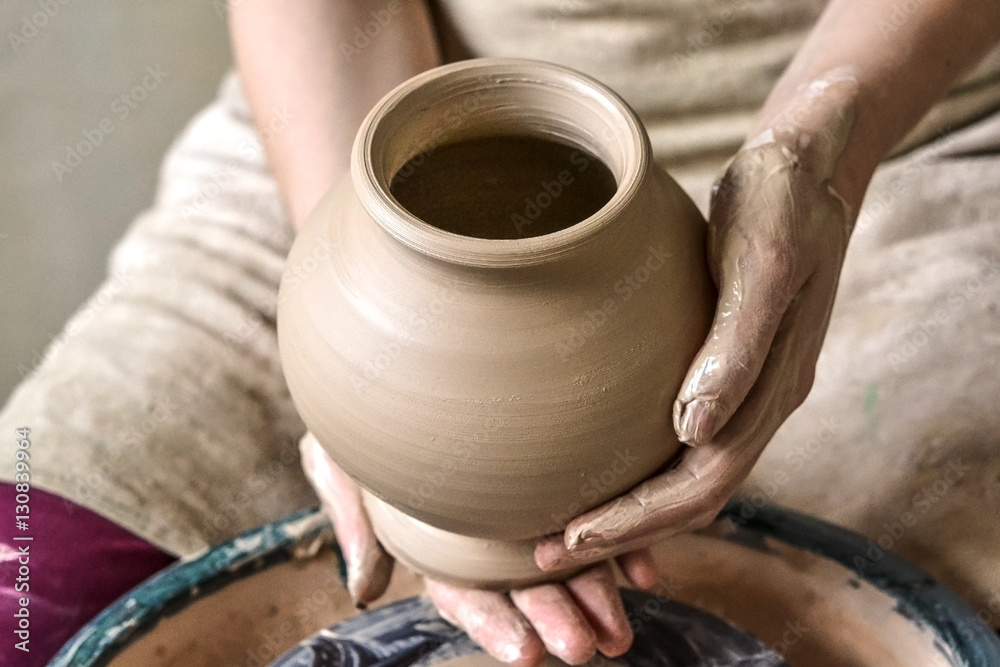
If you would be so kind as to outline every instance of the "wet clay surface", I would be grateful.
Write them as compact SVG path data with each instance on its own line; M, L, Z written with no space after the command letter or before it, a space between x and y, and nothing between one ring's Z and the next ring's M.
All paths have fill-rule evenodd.
M609 201L618 187L610 169L588 151L568 144L530 136L486 136L458 141L422 152L407 162L392 179L390 191L399 203L419 218L443 230L467 236L488 239L513 239L539 236L561 230L589 217Z

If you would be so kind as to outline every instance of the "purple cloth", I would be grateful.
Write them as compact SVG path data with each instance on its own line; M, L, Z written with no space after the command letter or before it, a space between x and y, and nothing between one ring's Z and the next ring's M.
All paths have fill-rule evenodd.
M17 512L16 489L12 483L0 483L0 521L4 526L0 552L0 666L43 666L76 631L117 598L142 581L175 561L174 557L86 508L36 488L29 489L28 530L18 530L16 515L23 515L23 508ZM28 653L15 647L24 638L16 634L24 618L13 615L21 609L20 600L28 597ZM26 559L27 577L20 568ZM31 541L12 539L31 536Z

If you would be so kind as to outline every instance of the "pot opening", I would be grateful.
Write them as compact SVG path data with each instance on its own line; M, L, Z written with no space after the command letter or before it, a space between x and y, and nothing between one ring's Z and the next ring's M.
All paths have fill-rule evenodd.
M602 208L615 194L618 184L610 168L585 148L565 142L537 136L519 135L496 135L466 138L422 151L410 159L397 171L390 184L390 192L399 204L421 220L439 229L464 236L486 239L512 239L536 237L560 231L588 218Z
M649 163L649 143L636 116L616 94L590 78L559 66L534 61L505 59L478 59L437 67L402 84L374 107L360 128L352 156L352 175L358 196L367 213L391 236L417 252L443 261L478 267L521 267L550 261L573 252L617 219L638 192Z

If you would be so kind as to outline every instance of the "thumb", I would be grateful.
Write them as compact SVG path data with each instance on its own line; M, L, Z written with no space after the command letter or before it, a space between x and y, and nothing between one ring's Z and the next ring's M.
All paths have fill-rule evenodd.
M694 446L705 444L722 428L744 400L761 371L782 318L801 288L807 273L804 259L798 249L801 223L798 219L805 201L795 186L796 161L783 151L759 149L732 163L722 181L725 185L714 199L709 221L709 257L719 292L715 316L707 339L691 366L674 405L674 426L680 440Z
M362 607L373 601L383 594L388 585L394 562L378 542L362 503L360 486L336 465L311 433L307 433L300 442L300 447L303 469L319 498L324 511L331 518L336 536L346 563L348 592L357 606Z
M720 267L720 293L715 317L707 340L692 363L673 408L674 427L679 439L693 446L704 445L716 435L742 403L759 376L784 313L794 296L787 273L772 265L748 277L739 266L742 262L731 261Z

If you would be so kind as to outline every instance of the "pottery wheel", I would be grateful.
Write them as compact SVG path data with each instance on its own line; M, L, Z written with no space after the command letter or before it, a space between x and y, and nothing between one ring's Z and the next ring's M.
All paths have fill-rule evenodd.
M488 656L465 634L438 616L431 603L424 598L410 598L351 619L320 632L297 646L273 663L272 667L385 667L400 665L420 667L488 667L501 664ZM626 667L788 667L781 657L756 638L710 614L680 603L640 592L623 589L622 593L626 611L635 631L635 643L625 656L612 660L597 657L588 664ZM561 661L550 658L547 667L563 665Z

